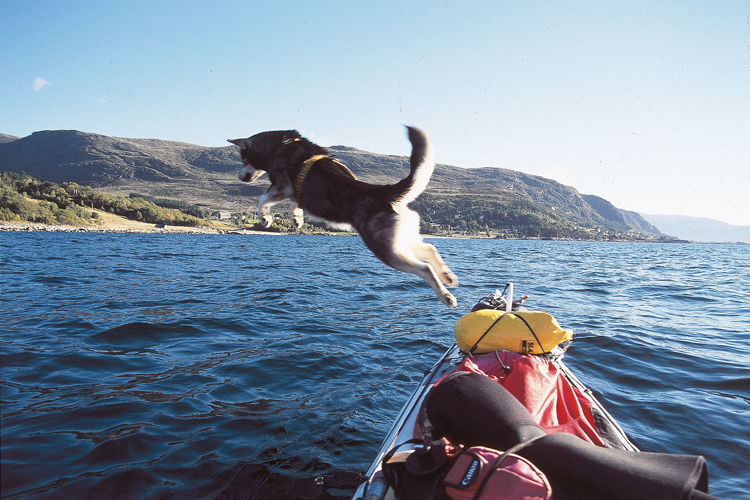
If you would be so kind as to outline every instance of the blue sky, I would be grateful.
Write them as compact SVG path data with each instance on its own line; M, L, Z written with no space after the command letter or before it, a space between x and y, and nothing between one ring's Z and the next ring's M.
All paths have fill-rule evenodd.
M294 128L323 146L345 145L379 153L405 155L411 151L401 124L418 125L431 135L439 162L464 167L497 166L553 178L586 194L597 194L623 209L654 214L676 214L711 218L734 224L750 225L750 1L515 2L321 1L296 2L206 1L161 2L0 0L0 132L21 137L39 130L73 129L113 136L173 140L209 146L225 146L228 138L246 137L265 130Z

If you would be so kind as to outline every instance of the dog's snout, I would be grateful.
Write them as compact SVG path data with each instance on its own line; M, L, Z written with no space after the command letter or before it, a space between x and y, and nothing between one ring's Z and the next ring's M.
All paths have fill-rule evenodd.
M251 183L264 174L266 170L259 170L251 168L245 168L241 173L239 177L241 181Z

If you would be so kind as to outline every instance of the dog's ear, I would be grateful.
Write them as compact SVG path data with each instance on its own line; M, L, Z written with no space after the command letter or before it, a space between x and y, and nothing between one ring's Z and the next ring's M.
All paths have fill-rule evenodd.
M231 143L241 147L243 149L249 149L251 146L252 142L252 138L248 138L244 139L231 139L227 141Z

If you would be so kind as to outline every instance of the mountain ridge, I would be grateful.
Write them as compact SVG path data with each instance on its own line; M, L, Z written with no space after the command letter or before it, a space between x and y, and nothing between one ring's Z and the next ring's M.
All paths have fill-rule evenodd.
M60 131L39 131L22 138L0 133L0 171L24 172L34 177L58 183L73 182L116 195L126 195L137 192L159 197L168 197L208 207L215 210L240 211L254 210L259 196L269 185L264 176L253 184L241 183L236 176L242 166L237 146L208 147L173 141L122 138L72 130ZM636 213L618 209L601 197L581 194L574 188L543 177L497 167L465 168L438 163L425 193L427 198L451 200L472 196L489 211L502 212L502 200L525 199L531 204L525 209L539 212L529 220L545 220L568 227L583 227L604 232L636 232L660 237L660 230ZM326 149L346 165L363 181L379 184L395 183L409 174L409 157L373 153L346 146L333 146ZM470 222L487 224L490 218L476 212Z

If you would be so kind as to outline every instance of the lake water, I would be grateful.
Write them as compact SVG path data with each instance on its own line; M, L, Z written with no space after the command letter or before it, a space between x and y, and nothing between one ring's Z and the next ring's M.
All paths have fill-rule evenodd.
M46 233L0 232L0 323L2 330L2 498L208 499L213 498L345 498L350 496L396 414L424 372L453 343L453 323L483 296L513 280L517 293L529 294L528 307L549 312L578 335L565 357L568 366L590 387L642 450L705 455L709 465L712 493L724 499L747 498L750 487L750 250L749 246L431 239L460 280L457 310L446 309L419 278L389 270L372 256L357 237Z

